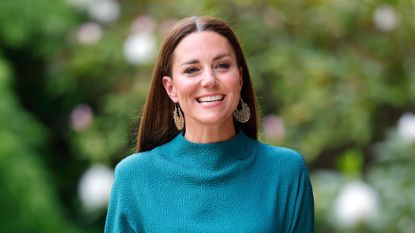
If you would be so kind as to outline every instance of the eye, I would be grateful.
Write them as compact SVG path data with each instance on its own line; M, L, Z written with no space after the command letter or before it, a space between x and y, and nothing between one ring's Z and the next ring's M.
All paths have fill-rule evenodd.
M189 74L190 75L194 74L199 71L199 69L195 67L190 67L184 70L185 75L186 74Z
M221 63L217 65L217 69L224 71L228 69L231 65L228 63Z

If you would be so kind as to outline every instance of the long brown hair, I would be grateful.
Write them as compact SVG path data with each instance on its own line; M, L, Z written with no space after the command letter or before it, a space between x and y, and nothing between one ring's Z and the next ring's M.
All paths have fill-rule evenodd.
M207 17L190 17L180 20L168 35L161 47L153 72L151 84L148 97L145 103L138 131L136 150L137 152L150 150L169 141L179 133L174 123L172 115L174 108L174 104L168 96L163 86L162 81L163 76L171 76L172 68L173 52L182 39L193 32L210 31L218 33L227 39L233 48L237 60L238 66L242 68L243 84L241 92L241 96L251 109L251 116L248 122L244 123L240 123L234 120L235 127L241 130L248 136L256 140L258 135L258 121L257 102L249 71L242 49L238 40L231 28L223 21L215 18Z

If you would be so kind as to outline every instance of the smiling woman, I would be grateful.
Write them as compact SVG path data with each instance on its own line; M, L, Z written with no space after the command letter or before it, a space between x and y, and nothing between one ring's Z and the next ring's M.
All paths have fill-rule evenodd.
M192 142L205 143L227 140L235 136L236 132L234 127L232 114L236 109L240 99L240 93L243 83L241 70L238 66L235 55L231 46L226 38L214 32L204 31L206 32L193 33L183 39L176 48L173 56L172 77L166 76L163 77L163 84L169 96L173 102L178 103L185 115L185 137Z
M118 164L110 201L105 228L105 232L306 232L314 232L314 217L313 196L306 165L300 154L293 150L264 144L257 140L257 114L256 99L247 65L240 45L234 33L226 23L217 19L206 17L191 17L178 22L164 42L154 69L150 91L143 112L137 140L137 153L129 156Z
M239 42L231 28L224 22L217 19L205 17L191 17L178 22L167 37L162 46L156 63L154 69L149 95L145 104L138 133L136 151L146 151L163 144L169 141L178 134L179 130L173 120L172 113L177 112L181 114L185 103L173 99L169 92L171 87L179 83L173 80L193 77L198 76L201 85L211 85L212 80L219 80L214 74L222 70L227 66L232 66L231 71L235 70L236 67L239 72L239 78L242 86L239 94L243 100L247 103L251 111L250 117L247 121L243 123L233 120L234 129L240 129L248 136L256 140L258 128L257 115L257 103L250 76L249 70ZM210 70L203 67L201 62L208 62L218 67L214 68L210 66ZM212 38L221 43L220 49L212 42L206 44L207 40ZM209 52L210 58L206 57L201 57L202 53L202 49ZM202 78L207 72L211 72L211 79ZM216 90L219 86L202 91L206 92ZM186 128L183 130L187 133L190 129ZM186 120L185 126L191 122ZM188 117L185 112L184 120ZM222 137L215 140L220 141ZM200 72L204 72L201 77ZM201 135L203 131L197 133ZM213 47L215 50L210 52ZM211 59L209 62L205 59Z

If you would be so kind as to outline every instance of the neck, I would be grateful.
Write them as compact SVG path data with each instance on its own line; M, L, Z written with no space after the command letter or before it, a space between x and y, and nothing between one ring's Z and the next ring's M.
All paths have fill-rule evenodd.
M186 123L186 130L184 136L188 141L196 143L210 143L217 142L226 141L234 137L236 134L232 119L231 118L231 122L224 122L223 124L209 125L203 125L199 124L197 125L189 123Z
M241 131L229 140L209 143L197 143L189 141L181 132L175 138L159 147L161 157L165 158L170 162L174 160L174 164L180 164L180 174L192 174L191 176L199 177L207 175L212 178L217 177L218 176L211 176L213 172L218 172L223 175L224 173L234 171L231 166L236 161L242 162L249 157L255 157L251 151L251 147L255 142L248 137Z

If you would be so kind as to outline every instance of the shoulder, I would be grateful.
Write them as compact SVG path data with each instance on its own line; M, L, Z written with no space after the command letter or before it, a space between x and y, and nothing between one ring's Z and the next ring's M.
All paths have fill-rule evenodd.
M126 157L117 164L115 168L115 175L116 179L129 179L132 177L136 177L136 175L142 172L147 169L152 162L152 155L156 153L155 150L151 150L153 151L150 151L134 153Z
M259 159L265 163L270 165L279 170L285 170L293 172L297 172L306 170L306 163L302 155L297 151L293 149L284 147L275 146L259 142L258 147L257 151Z

